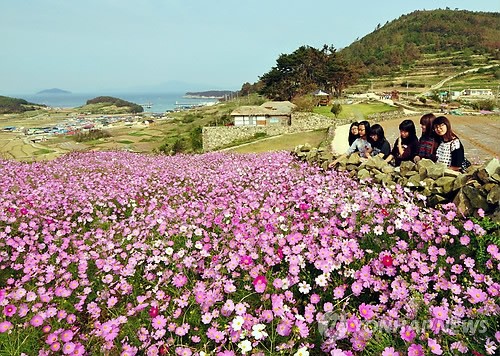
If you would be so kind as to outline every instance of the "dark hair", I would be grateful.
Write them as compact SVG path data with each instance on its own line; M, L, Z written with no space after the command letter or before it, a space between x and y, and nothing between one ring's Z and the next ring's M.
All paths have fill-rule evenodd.
M369 137L370 131L370 125L368 121L365 120L358 123L358 128L359 130L359 126L363 125L365 129L365 133L367 138Z
M432 125L436 117L433 113L429 113L424 115L420 118L420 124L424 126L426 131L422 133L422 137L433 137L435 136Z
M383 128L380 124L374 124L370 129L370 136L373 135L377 135L378 139L377 142L383 142L385 138L385 136Z
M348 139L349 145L353 145L352 144L359 136L359 134L357 135L352 134L351 130L353 126L358 126L358 122L352 122L349 129L349 134Z
M444 116L438 116L433 122L432 127L433 131L435 130L436 126L438 126L442 124L445 124L447 128L447 132L442 137L439 138L443 140L443 141L448 142L454 139L459 137L452 131L451 124L449 120L449 119Z
M404 131L409 133L409 137L404 141L410 142L414 140L418 140L417 136L416 135L416 130L415 125L413 121L408 119L403 121L402 121L399 126L399 131Z

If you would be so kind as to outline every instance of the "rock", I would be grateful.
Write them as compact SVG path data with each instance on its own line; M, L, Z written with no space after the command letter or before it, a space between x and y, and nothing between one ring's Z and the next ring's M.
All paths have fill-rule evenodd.
M490 176L487 171L483 168L482 168L478 170L476 175L481 182L485 184L489 182L490 180Z
M455 178L451 177L443 177L439 178L435 181L436 185L442 187L444 193L446 194L452 191L453 191L454 184Z
M409 170L411 171L407 171L404 175L406 177L412 177L410 176L418 175L420 178L419 172L414 170Z
M388 166L390 165L382 158L378 156L374 156L376 157L372 157L366 161L366 167L368 168L372 168L382 171L383 167Z
M490 177L492 181L500 184L500 174L494 173L496 174L494 174Z
M490 209L489 207L485 196L481 195L479 189L473 187L468 185L461 189L467 197L470 202L471 206L475 209L479 209L480 208L484 210L485 211L489 211Z
M489 176L493 176L494 174L498 174L500 169L500 161L498 158L494 158L492 159L484 165L484 169L485 169Z
M444 173L447 168L445 164L441 163L435 163L434 165L427 167L427 176L433 179L437 179L440 177L444 176Z
M422 168L427 170L428 167L431 167L436 164L431 160L429 159L422 159L416 163L416 169L420 171Z
M400 167L400 171L401 175L405 176L408 171L412 171L414 169L415 165L413 162L409 161L402 161Z
M346 169L350 171L354 171L358 170L358 166L357 165L349 164L346 167Z
M357 176L360 179L365 179L371 177L370 172L366 169L362 169L358 171Z
M445 203L447 200L446 198L438 194L434 194L429 197L428 201L430 205L431 206L435 206L439 204Z
M461 173L458 171L453 170L449 169L445 169L444 174L444 176L450 177L454 177L454 178L458 177Z
M466 216L470 216L473 212L473 208L469 200L463 190L464 189L460 189L453 201L453 202L456 206L458 211L462 214Z
M406 185L409 186L413 186L417 187L421 186L421 182L420 176L417 172L413 171L411 171L415 173L414 175L410 176L408 180Z
M386 165L382 167L382 172L387 174L391 174L395 172L395 168L389 164Z
M362 162L361 161L360 157L358 153L352 153L347 160L347 164L358 165Z
M471 178L470 175L466 174L459 174L454 181L454 183L453 190L457 190L465 186L470 179Z
M489 204L495 205L499 206L498 205L500 201L500 187L499 185L495 185L488 193L487 197L486 199Z

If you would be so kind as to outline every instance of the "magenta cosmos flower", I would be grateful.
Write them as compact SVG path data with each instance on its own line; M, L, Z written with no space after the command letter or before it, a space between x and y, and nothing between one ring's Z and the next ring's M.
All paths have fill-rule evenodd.
M17 309L14 305L10 304L9 304L5 306L3 311L4 315L8 316L9 317L14 316L17 310Z
M261 293L262 293L265 291L267 284L267 280L265 276L261 275L259 275L254 279L253 284L256 292Z

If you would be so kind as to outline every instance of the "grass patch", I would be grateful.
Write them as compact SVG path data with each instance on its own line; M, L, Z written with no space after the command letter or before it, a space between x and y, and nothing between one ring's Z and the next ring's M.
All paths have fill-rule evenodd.
M240 147L234 147L228 151L239 153L256 153L274 151L282 151L280 150L290 151L294 149L297 145L309 143L311 146L316 147L320 145L327 137L327 129L323 130L320 130L290 134L287 134L253 142Z
M141 131L135 131L137 132L128 133L129 136L148 136L150 135L146 133Z
M115 141L118 143L123 144L133 144L134 142L135 141L125 140L124 140Z
M345 119L354 117L358 120L366 120L369 114L394 111L398 108L382 103L378 102L373 102L373 103L347 104L342 105L342 110L338 116L338 118L343 118ZM313 111L316 113L333 118L334 116L331 112L331 106L324 106L320 107L315 107Z
M46 149L40 149L38 150L33 152L34 155L40 155L47 154L55 152L54 150Z

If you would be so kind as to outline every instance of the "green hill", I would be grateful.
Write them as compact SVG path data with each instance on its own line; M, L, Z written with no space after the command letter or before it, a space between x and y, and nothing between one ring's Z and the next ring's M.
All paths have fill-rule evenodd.
M368 75L373 76L388 74L395 70L406 68L430 55L436 55L443 59L443 64L447 64L471 66L474 64L474 55L480 55L489 60L500 60L500 13L475 12L462 10L425 10L410 13L376 28L373 32L358 40L341 50L342 55L350 61L360 64Z
M4 96L0 96L0 114L20 113L33 110L37 110L46 106L43 105L31 103L23 99L13 98Z
M117 98L109 96L101 96L88 100L84 106L78 108L79 111L84 112L91 112L95 114L109 114L132 113L140 113L144 111L143 106Z

